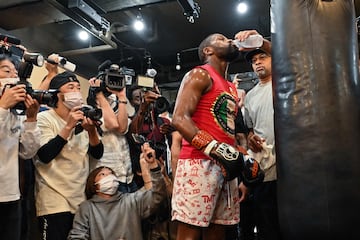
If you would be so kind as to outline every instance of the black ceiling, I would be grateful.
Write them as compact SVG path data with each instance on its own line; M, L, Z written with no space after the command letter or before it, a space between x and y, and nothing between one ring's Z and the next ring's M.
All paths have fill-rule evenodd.
M236 12L236 5L240 0L194 0L200 7L200 17L194 23L190 23L183 14L183 9L180 2L193 2L189 0L84 0L96 13L109 22L111 27L106 36L101 35L100 27L95 25L91 28L90 20L83 17L76 8L69 8L69 2L74 0L45 0L41 1L31 0L0 0L0 32L18 37L27 48L33 52L39 52L46 56L54 52L62 55L77 65L77 73L87 78L96 75L98 65L108 59L115 63L134 69L138 73L142 74L146 71L148 58L152 58L152 65L158 72L156 79L158 83L179 81L187 70L198 64L197 47L202 39L212 33L219 32L230 38L238 31L246 29L256 29L265 37L270 37L270 0L247 0L249 7L247 15L241 15ZM138 14L139 8L149 30L141 34L135 33L131 28L131 22ZM93 33L90 43L78 41L76 32L83 28ZM241 60L231 66L230 72L238 72L250 70L248 65ZM182 68L180 72L175 69L177 52L180 52Z

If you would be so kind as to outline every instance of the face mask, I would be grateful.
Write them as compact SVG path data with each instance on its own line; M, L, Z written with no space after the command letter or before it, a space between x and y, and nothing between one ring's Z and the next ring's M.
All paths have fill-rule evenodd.
M81 106L83 104L83 100L82 96L80 92L66 92L68 93L64 93L64 104L68 109L72 109L74 107Z
M0 79L0 95L1 97L5 89L5 87L10 87L5 85L9 84L12 85L16 84L19 80L19 78L4 78Z
M100 180L96 183L95 182L96 186L98 183L99 187L99 191L98 189L97 191L102 193L111 195L115 194L118 189L119 184L118 180L115 175L111 174L110 174Z

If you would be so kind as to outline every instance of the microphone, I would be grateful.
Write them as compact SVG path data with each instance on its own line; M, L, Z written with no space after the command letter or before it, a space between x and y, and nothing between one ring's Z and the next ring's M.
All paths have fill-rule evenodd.
M98 66L98 71L104 71L104 70L109 68L112 63L110 60L107 60L105 61Z

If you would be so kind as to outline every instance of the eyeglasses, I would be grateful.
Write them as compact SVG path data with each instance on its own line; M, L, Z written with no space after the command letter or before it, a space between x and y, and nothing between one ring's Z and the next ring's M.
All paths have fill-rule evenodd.
M257 60L263 61L270 56L266 55L268 54L263 53L258 55L256 56L258 57L253 57L250 62L252 63L250 64L254 64L258 61Z

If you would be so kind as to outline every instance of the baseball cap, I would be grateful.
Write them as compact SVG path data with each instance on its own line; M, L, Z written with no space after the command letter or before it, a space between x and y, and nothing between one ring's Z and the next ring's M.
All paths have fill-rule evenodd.
M244 57L247 62L251 63L251 61L254 55L262 53L264 53L270 56L272 55L270 54L266 51L260 48L256 48L256 49L250 51L245 54Z
M58 74L54 77L52 79L49 86L49 89L58 89L65 84L71 82L79 82L79 81L74 73L67 71L66 71L59 74Z

